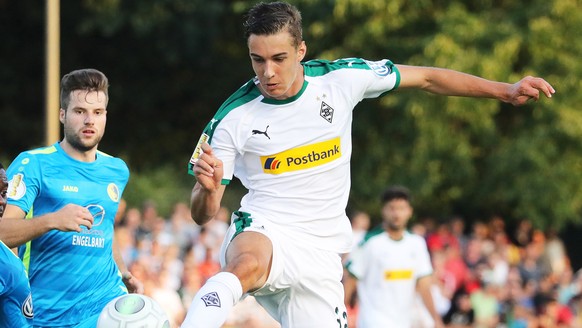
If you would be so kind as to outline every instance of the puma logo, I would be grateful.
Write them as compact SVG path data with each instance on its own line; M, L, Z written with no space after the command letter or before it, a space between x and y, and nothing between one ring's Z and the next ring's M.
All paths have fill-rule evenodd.
M265 131L256 130L252 130L252 135L260 134L265 135L269 140L270 138L268 134L267 131L269 127L269 126L268 124L265 130Z

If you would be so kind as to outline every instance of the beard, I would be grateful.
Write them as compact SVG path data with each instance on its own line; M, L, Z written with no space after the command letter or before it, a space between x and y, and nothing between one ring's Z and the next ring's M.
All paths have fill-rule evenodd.
M103 135L97 136L96 134L96 138L87 140L82 140L77 133L71 129L65 128L64 131L64 136L68 143L75 149L81 152L86 152L96 148L102 138Z
M385 221L384 223L386 228L391 231L399 231L404 229L406 227L401 223L397 223L390 221Z

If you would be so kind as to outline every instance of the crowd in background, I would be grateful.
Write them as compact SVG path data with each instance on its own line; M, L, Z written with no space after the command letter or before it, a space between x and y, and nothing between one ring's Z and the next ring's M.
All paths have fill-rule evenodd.
M543 232L534 228L529 220L524 219L510 230L501 217L494 217L486 221L476 221L467 226L462 218L456 217L444 222L430 218L418 218L410 228L411 232L425 237L432 260L434 271L433 299L447 327L519 328L582 327L582 273L573 271L563 242L555 231ZM219 254L222 241L230 220L230 209L222 208L218 217L201 228L192 221L188 204L176 203L169 218L160 217L155 202L146 202L140 208L120 206L116 224L116 237L123 257L131 272L144 283L145 293L159 302L169 316L173 327L179 327L195 293L207 279L219 270ZM280 327L250 296L236 305L224 328L276 328ZM351 216L355 246L370 228L370 218L367 213L359 212ZM415 328L427 328L432 324L420 301L415 316ZM354 328L358 310L357 300L348 305L350 326Z

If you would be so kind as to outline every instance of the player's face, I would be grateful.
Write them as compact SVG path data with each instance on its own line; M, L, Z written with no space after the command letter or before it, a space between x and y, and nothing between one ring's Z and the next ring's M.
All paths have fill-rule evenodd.
M105 130L106 122L106 116L107 96L101 91L92 91L76 90L70 93L69 108L60 110L60 119L64 127L64 141L77 150L81 152L86 152L95 149L102 138Z
M0 219L2 218L5 208L7 204L7 198L8 182L6 173L5 169L0 169Z
M409 219L411 218L413 211L411 206L407 200L403 199L394 199L386 203L385 203L382 209L382 214L383 220L390 230L400 231L405 230Z
M260 83L259 86L265 96L271 98L282 100L296 95L301 89L303 85L303 70L301 64L306 52L306 46L303 41L297 48L293 44L291 35L286 30L273 35L251 35L248 39L248 45L253 69Z

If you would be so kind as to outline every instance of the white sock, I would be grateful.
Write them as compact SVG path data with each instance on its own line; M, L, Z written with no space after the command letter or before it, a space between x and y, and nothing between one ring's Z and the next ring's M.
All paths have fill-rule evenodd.
M232 308L240 299L242 295L242 287L240 281L234 274L227 272L221 272L208 279L207 281L196 294L189 308L185 319L181 326L183 328L220 328L226 320Z

